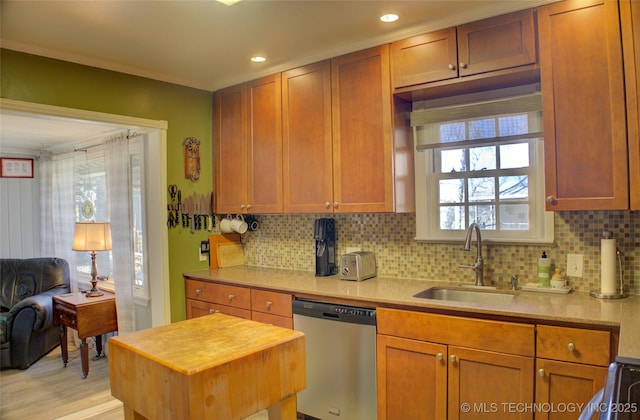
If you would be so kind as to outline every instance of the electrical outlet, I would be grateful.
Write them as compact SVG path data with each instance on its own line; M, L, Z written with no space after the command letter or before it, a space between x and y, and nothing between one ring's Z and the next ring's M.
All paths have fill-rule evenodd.
M206 253L202 253L202 250L199 246L198 250L199 254L199 261L206 261L208 256L207 255Z
M567 254L567 268L566 272L567 276L574 277L583 277L583 255L579 254Z

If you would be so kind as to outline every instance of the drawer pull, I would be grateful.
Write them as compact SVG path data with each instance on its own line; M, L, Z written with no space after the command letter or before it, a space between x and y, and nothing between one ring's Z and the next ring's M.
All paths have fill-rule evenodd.
M270 301L266 301L266 305L268 309L270 309L272 305L272 302Z
M195 291L196 295L198 295L202 294L203 290L201 289L196 289Z
M575 345L573 343L569 343L567 347L568 350L572 352L575 351Z
M231 302L234 298L235 296L233 294L229 294L228 296L228 300Z
M545 372L544 369L539 369L538 372L538 376L543 377L545 376Z
M443 353L437 353L436 355L436 359L440 361L443 360Z
M209 309L209 313L211 314L215 313L215 310L213 309Z
M449 356L449 360L453 363L455 363L457 359L458 358L454 355L450 355L452 356Z

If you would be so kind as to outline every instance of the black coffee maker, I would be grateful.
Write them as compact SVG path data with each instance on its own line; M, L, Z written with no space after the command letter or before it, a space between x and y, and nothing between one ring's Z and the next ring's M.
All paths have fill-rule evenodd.
M314 235L316 248L316 265L315 276L328 276L337 274L336 255L336 242L335 220L328 218L315 219Z

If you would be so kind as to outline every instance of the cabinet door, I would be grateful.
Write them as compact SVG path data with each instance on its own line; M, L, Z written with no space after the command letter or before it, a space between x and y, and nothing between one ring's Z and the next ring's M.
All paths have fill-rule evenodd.
M253 311L251 313L251 319L255 321L284 328L293 329L293 317L288 317L270 314L265 313L261 312Z
M584 406L604 386L608 368L554 361L543 359L537 359L536 364L537 373L536 378L536 404L549 404L553 407L567 407L573 404ZM559 410L554 412L536 412L536 420L575 420L579 413L573 412L563 412Z
M393 178L391 105L389 52L388 44L331 59L332 85L332 104L334 183L334 211L343 212L386 212L393 211Z
M626 125L622 54L618 2L596 0L559 2L539 8L538 18L544 125L545 185L547 199L546 210L589 210L626 209L629 205Z
M248 163L247 159L245 89L243 84L217 91L214 95L214 123L213 131L214 135L215 165L215 203L216 213L239 213L247 201L247 175Z
M330 60L283 72L282 77L283 144L284 213L320 213L332 211L333 195L331 113L331 79Z
M377 335L377 383L378 419L446 419L447 384L447 349L445 345L436 344L401 338L382 335Z
M392 70L393 88L398 88L449 79L458 77L457 59L456 28L447 29L417 36L392 43L390 47Z
M533 12L530 8L521 11L491 18L459 26L457 29L459 69L460 76L466 76L527 65L536 63L536 45Z
M630 209L635 210L640 210L640 95L640 1L621 0L620 5L621 25L622 29L624 54L626 97L627 101L628 131L629 161L630 187Z
M186 318L189 319L216 313L221 313L245 319L251 319L251 312L248 310L242 309L235 307L190 299L186 299Z
M532 378L534 374L534 358L471 349L453 346L449 346L448 419L533 419L533 410L519 410L515 408L518 403L532 404L534 400L534 387Z
M249 123L248 134L248 198L244 212L251 213L281 213L283 208L282 181L282 139L281 84L280 74L269 76L247 83L247 114Z

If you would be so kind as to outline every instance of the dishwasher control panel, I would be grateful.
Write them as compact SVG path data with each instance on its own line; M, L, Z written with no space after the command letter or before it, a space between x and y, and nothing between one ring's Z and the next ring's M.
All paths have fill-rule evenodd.
M311 301L298 299L293 301L293 314L344 322L354 323L368 325L376 325L376 310L373 308L368 308L353 306L336 304L325 302Z

